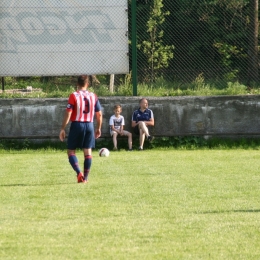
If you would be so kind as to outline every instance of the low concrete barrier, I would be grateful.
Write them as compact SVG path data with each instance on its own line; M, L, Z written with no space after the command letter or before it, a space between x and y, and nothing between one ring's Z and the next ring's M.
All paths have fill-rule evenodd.
M155 127L151 130L155 136L205 135L260 135L260 95L249 95L247 96L221 96L199 97L148 97L149 104L149 108L153 110L155 118ZM67 103L67 99L34 99L28 98L26 99L0 99L0 138L28 138L35 139L58 138L60 128L63 116ZM109 136L109 119L113 112L113 106L121 103L123 110L122 114L125 118L126 123L125 130L131 130L131 120L132 112L137 109L140 97L100 97L99 99L102 106L103 114L102 137Z

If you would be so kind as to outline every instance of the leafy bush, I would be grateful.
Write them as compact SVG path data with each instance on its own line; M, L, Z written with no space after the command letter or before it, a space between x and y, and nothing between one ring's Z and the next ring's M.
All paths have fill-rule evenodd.
M197 136L177 136L175 137L156 137L152 143L145 143L145 149L179 149L184 150L207 149L251 149L260 150L260 139L246 138L237 139L227 138L211 138L207 139L203 137ZM66 143L57 141L50 141L36 142L25 139L23 140L0 140L0 150L26 150L30 149L37 150L66 150ZM96 145L96 149L101 149L99 148L105 147L112 151L113 145L112 138L102 138L97 140ZM119 150L128 150L127 138L119 138L118 143ZM133 148L137 151L139 144L139 140L137 137L133 137Z
M216 82L205 81L203 74L199 74L192 83L174 82L166 81L164 78L160 77L155 80L152 84L147 84L143 83L138 85L138 96L187 96L185 95L194 96L230 95L260 94L259 88L255 84L253 88L249 89L244 85L238 82L226 82L224 85L223 80ZM75 91L75 83L71 78L67 77L56 78L45 82L39 78L36 77L27 79L15 80L8 76L6 80L5 92L0 93L0 98L19 98L23 97L30 98L67 98L71 92ZM114 88L114 92L110 92L108 86L102 82L98 87L90 87L90 91L94 92L99 96L133 96L133 89L131 81L131 74L120 77L120 78ZM28 92L24 91L27 86L32 86L34 90L38 91ZM17 89L23 90L18 92ZM105 79L101 80L105 82Z

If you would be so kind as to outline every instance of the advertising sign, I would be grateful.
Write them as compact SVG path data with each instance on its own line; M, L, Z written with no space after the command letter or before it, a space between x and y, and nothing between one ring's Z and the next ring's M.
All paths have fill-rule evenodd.
M96 74L124 74L129 72L128 49L128 25L127 0L92 0L88 1L80 0L71 1L67 0L6 0L0 2L0 76L26 76Z

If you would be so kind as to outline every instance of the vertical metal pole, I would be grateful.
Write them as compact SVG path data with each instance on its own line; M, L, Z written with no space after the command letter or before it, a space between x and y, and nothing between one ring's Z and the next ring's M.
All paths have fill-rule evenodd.
M133 96L137 96L137 35L136 16L136 0L132 0L131 10L132 30L131 40L132 44L132 73L133 91Z
M111 74L110 77L110 83L109 90L112 94L114 91L114 78L115 74Z
M2 84L2 90L4 93L5 84L4 77L1 78Z
M248 36L249 40L248 49L248 85L252 82L258 82L259 77L258 66L258 40L259 34L258 29L259 31L258 10L258 0L250 0L249 3L249 19Z

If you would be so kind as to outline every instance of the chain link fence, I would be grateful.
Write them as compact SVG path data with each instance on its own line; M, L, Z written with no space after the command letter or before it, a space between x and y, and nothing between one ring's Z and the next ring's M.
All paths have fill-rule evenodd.
M171 85L178 88L196 81L204 81L220 88L225 88L229 82L238 82L247 86L258 86L259 80L258 35L258 0L176 0L136 0L137 56L137 67L138 85L146 84L150 85L158 82ZM65 4L72 1L49 1L53 5L43 12L45 1L31 0L22 1L1 1L0 5L1 11L0 22L1 72L9 66L14 69L17 64L23 62L24 66L28 65L30 72L37 68L42 76L39 81L50 81L56 84L70 84L74 81L70 76L83 73L92 74L99 74L95 78L97 84L109 85L109 74L115 74L115 84L121 84L126 80L131 81L131 74L133 62L131 48L132 32L131 21L132 17L131 0L105 1L87 1L90 8L77 9L80 5L68 10L63 9ZM47 67L47 72L39 65L53 58L63 50L64 58L58 62L53 63L53 67ZM24 50L24 54L18 59L14 59L11 65L5 65L7 54L14 54L17 49ZM129 39L129 69L122 61L128 53L127 43ZM18 10L13 8L15 2L22 3L23 8ZM47 50L44 60L38 55ZM93 69L100 65L105 70L101 71ZM33 48L29 42L37 42L37 46ZM18 77L13 77L9 82L18 81ZM58 68L57 74L53 76L51 72ZM38 10L31 10L33 2ZM29 77L31 73L26 72L23 76ZM100 56L105 47L107 52ZM128 33L127 30L127 9L128 13ZM93 23L95 16L100 18ZM128 70L130 74L126 75L124 70ZM83 1L74 1L80 3ZM72 68L68 69L71 64Z
M68 0L61 1L53 0L48 1L34 0L11 0L13 1L2 0L0 5L0 75L17 77L42 76L48 77L55 76L67 76L83 74L99 74L128 73L129 69L128 46L128 25L127 0L112 0L108 1L96 0L83 1L79 0L72 1Z
M243 84L258 83L259 79L258 74L259 67L258 56L258 1L234 0L218 0L214 1L184 0L179 1L165 0L155 0L151 1L147 0L137 1L137 31L138 53L138 83L149 83L154 82L159 79L164 79L165 81L175 83L180 86L186 83L190 83L196 80L205 80L220 87L226 87L228 82L233 82L237 81Z

